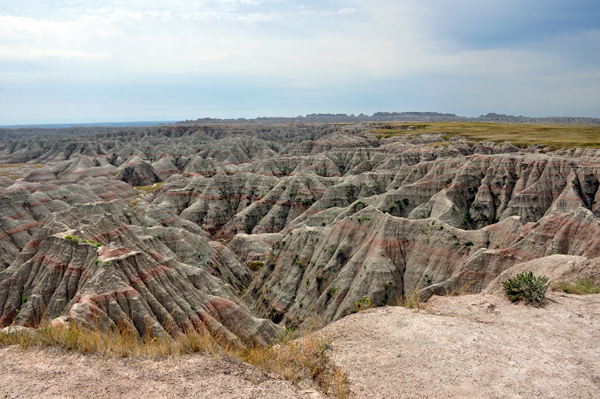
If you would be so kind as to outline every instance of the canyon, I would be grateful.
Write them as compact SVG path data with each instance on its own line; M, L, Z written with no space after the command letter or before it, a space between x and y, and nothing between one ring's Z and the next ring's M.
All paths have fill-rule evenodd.
M411 123L393 127L398 134L374 134L387 126L380 124L197 125L189 123L102 132L2 138L0 151L0 324L35 327L44 316L63 324L75 321L106 330L125 324L142 336L176 336L193 331L208 331L231 341L265 345L285 327L295 327L316 314L326 325L356 312L357 304L368 300L372 306L398 305L415 296L421 301L461 291L479 293L511 266L556 254L592 258L600 255L600 150L595 148L562 148L481 141L429 132Z

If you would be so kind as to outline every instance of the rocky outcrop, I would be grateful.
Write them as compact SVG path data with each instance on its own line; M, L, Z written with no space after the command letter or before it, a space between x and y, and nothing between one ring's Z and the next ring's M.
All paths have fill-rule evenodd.
M284 235L277 233L253 234L249 235L244 233L236 234L227 247L231 249L242 263L251 263L256 262L264 264L269 260L269 256L273 247ZM255 267L263 267L258 265Z
M367 297L375 305L400 303L407 294L412 296L413 291L420 290L422 295L431 286L440 285L462 272L464 265L482 249L500 247L505 248L518 239L521 228L519 218L514 217L480 231L461 230L435 219L413 220L395 217L369 206L357 211L351 206L325 227L303 227L293 230L275 245L272 258L268 261L258 277L250 286L244 298L259 314L279 320L299 321L313 313L319 314L327 321L335 320L355 311L356 303ZM498 275L494 268L486 269L485 265L480 271L484 280L490 281Z
M134 186L147 186L160 181L160 179L153 167L148 163L137 157L134 158L120 166L116 175L115 178L121 180Z
M138 236L113 215L103 216L96 222L85 220L85 214L69 210L51 216L36 236L37 246L26 256L22 256L0 275L0 324L5 325L15 322L19 325L29 326L38 323L44 312L52 318L64 314L73 319L105 329L124 324L134 328L140 335L171 336L194 330L207 330L232 341L239 338L248 343L266 344L278 330L271 322L255 318L237 298L232 288L208 273L207 268L221 268L222 272L248 283L249 275L225 247L212 247L196 235L197 246L175 233L186 235L186 231L158 228L165 236ZM198 259L193 266L180 262L181 257L192 257L191 249ZM157 232L151 229L143 232Z

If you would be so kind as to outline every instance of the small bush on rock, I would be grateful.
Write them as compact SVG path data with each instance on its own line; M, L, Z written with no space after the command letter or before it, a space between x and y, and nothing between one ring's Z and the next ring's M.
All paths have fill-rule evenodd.
M259 270L264 266L264 263L259 261L252 261L254 262L250 262L248 265L249 268L254 271Z
M514 302L523 300L527 304L539 307L544 300L546 291L549 285L547 276L541 276L535 277L531 271L527 273L522 273L517 275L516 277L503 282L504 291L508 298Z

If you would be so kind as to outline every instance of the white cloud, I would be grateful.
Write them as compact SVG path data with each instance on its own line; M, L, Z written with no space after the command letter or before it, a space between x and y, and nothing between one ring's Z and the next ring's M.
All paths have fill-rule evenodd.
M547 94L549 81L561 86L561 92L587 93L582 87L599 85L597 51L600 46L600 30L588 30L549 35L527 41L495 42L488 46L461 41L461 35L467 29L454 24L451 9L438 0L434 2L385 0L290 0L87 0L56 0L45 5L27 0L2 6L4 14L0 16L0 70L15 70L11 63L27 62L37 79L61 79L65 76L79 84L121 85L134 79L142 86L166 81L211 82L237 82L289 91L303 90L341 92L341 88L358 87L367 94L369 85L376 85L394 99L400 82L424 97L413 100L420 104L429 98L460 98L465 107L484 102L506 104L510 98L506 88L522 92L521 98ZM446 7L447 26L439 26L441 18L433 19L430 4ZM10 74L0 75L0 84L10 88ZM470 19L477 20L478 14L457 18L466 26ZM416 86L424 87L431 97L426 97ZM485 29L485 22L479 22L477 29ZM23 13L20 9L33 9L38 11ZM470 7L459 1L463 10ZM564 94L564 99L577 97ZM489 13L487 5L480 9ZM453 107L457 101L447 100Z
M0 46L0 60L25 61L36 61L41 59L62 58L93 59L99 59L108 57L105 54L79 51L75 51L56 49L37 49L33 48L20 50L16 50L12 48L7 49Z
M90 41L100 38L110 38L118 35L118 31L110 26L94 26L87 23L83 20L62 22L48 21L31 18L0 15L0 60L30 59L51 57L70 58L98 58L106 55L89 45Z

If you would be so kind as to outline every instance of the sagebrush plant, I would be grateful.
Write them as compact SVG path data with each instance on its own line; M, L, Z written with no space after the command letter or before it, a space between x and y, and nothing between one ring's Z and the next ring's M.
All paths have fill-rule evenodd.
M330 342L323 337L314 332L298 338L306 329L298 333L281 335L276 344L267 347L255 346L244 347L237 341L230 341L212 335L206 331L181 334L174 338L168 337L153 337L149 332L140 338L137 331L125 324L119 325L111 325L110 331L104 332L97 329L91 329L73 322L63 328L53 328L48 319L42 319L38 328L21 330L12 327L6 332L0 331L0 347L18 345L23 349L55 348L90 355L121 358L134 357L159 359L164 358L178 358L183 355L200 353L216 358L237 359L257 367L265 371L277 374L295 383L306 380L315 385L324 393L335 398L346 399L351 397L350 384L348 377L335 363L330 353Z
M596 294L600 294L600 281L591 279L590 277L579 277L575 283L564 282L556 282L552 283L551 288L555 291L563 291L570 294L583 295Z
M544 276L534 276L533 271L528 271L530 272L517 274L517 276L513 278L503 282L504 291L508 298L512 300L513 302L522 301L528 304L538 307L544 302L546 290L549 286L548 281L548 277Z

